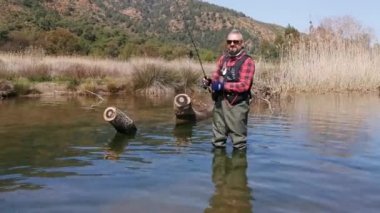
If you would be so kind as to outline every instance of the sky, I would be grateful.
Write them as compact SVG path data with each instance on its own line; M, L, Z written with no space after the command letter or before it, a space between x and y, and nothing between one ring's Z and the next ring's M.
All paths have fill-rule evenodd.
M380 41L380 0L285 0L205 0L205 1L241 12L254 19L263 22L277 24L285 27L289 24L302 32L307 32L309 28L309 21L311 20L314 26L318 26L321 20L325 18L351 16L360 23L363 27L372 29L375 37L375 40Z

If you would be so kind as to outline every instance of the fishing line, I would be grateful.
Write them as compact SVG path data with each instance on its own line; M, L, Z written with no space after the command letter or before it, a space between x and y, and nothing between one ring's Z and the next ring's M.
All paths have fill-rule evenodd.
M194 40L192 33L187 25L186 21L183 14L183 16L184 28L188 35L190 39L195 51L203 73L204 78L207 78L207 76L203 67L203 64L199 54L199 52ZM190 17L192 14L191 12L192 8L193 2L194 1L190 0L191 4L189 9ZM175 1L178 8L179 10L180 6L177 0Z

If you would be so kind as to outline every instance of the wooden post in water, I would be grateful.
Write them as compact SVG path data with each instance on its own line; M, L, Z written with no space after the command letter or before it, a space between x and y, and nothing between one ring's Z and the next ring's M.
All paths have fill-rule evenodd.
M125 134L134 134L137 130L133 120L130 118L123 112L115 107L109 107L105 109L103 116L104 120L110 123L117 131L117 132Z
M201 120L209 118L212 114L212 107L208 107L207 109L200 111L197 110L193 108L192 104L191 99L187 94L179 94L175 96L174 101L174 110L176 118L176 124L189 123L194 123Z

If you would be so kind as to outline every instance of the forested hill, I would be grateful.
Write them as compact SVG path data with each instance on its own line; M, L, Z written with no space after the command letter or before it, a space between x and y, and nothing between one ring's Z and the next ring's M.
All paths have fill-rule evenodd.
M249 50L253 53L262 40L274 40L277 34L283 32L284 28L276 25L266 24L252 19L241 13L205 2L196 0L180 0L176 1L170 0L0 0L0 51L20 51L33 47L42 48L49 54L75 54L127 58L133 55L160 56L170 58L187 54L191 49L189 36L187 34L187 28L193 33L194 39L202 49L201 56L211 58L221 50L226 33L233 28L237 28L243 31L247 41Z

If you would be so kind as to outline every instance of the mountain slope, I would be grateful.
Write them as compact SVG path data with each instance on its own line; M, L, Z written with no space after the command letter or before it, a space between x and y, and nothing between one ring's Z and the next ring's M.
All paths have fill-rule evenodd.
M62 46L73 45L68 53L91 54L95 55L118 56L123 53L132 55L145 54L140 45L144 44L145 48L157 47L162 53L169 52L173 48L180 48L176 54L184 54L189 48L190 41L187 31L191 31L197 44L205 50L210 50L214 53L221 50L226 33L235 28L240 29L246 38L249 50L253 51L263 39L274 41L276 34L283 32L283 27L263 23L250 18L241 13L205 2L194 0L180 0L176 1L168 0L0 0L0 49L7 50L22 49L32 45L44 47L49 53L56 54L64 53L56 47L47 47L46 43L63 42ZM61 38L60 34L64 34L66 38Z

